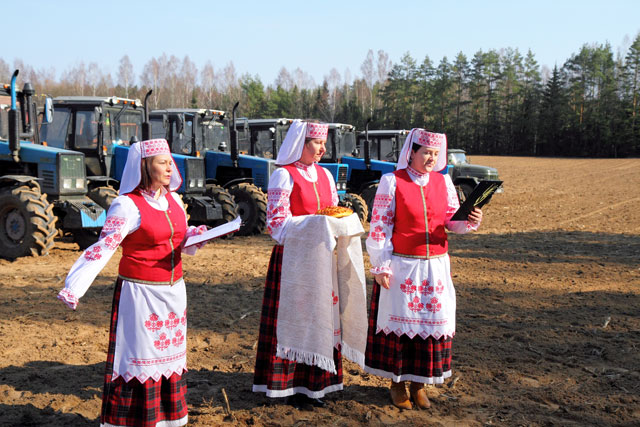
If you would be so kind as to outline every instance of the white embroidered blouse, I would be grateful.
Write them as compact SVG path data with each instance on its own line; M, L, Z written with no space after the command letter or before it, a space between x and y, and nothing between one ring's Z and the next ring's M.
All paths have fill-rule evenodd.
M268 189L267 227L269 233L279 244L283 243L288 224L292 217L290 206L290 197L294 182L289 172L283 168L278 168L272 174L270 178ZM294 163L295 167L308 182L316 182L318 178L315 168L310 165L306 165L298 161ZM321 167L318 169L325 172L330 183L332 198L332 205L337 205L339 200L335 185L335 181L332 174L326 169Z
M100 271L104 268L115 252L124 238L139 228L141 219L139 211L132 199L126 196L116 197L108 211L107 216L98 241L84 251L72 267L65 280L65 288L60 291L58 297L70 307L75 310L78 304L78 300L84 295ZM168 208L167 191L162 187L160 196L156 199L153 193L147 192L142 192L145 199L153 208L164 211ZM196 234L198 229L206 226L195 227L191 226L187 228L186 238ZM197 249L194 245L182 250L185 254L194 255ZM174 192L170 192L171 196L184 208L181 198Z

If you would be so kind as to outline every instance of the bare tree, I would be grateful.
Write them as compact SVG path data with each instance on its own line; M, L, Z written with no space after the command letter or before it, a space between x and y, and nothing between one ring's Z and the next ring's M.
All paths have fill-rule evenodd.
M93 62L88 65L87 70L87 83L92 91L92 96L96 96L97 90L100 83L103 78L102 73L97 63Z
M335 117L339 100L338 98L341 79L340 73L334 68L332 68L328 76L325 76L325 81L327 85L328 93L328 111L331 122L335 122Z
M129 55L124 55L120 60L117 78L119 84L124 88L125 96L127 99L129 96L129 88L133 83L134 75L133 70L133 66L128 56Z
M307 73L302 70L298 67L294 72L294 84L300 89L314 89L315 85L314 79Z
M191 99L197 83L198 70L194 62L191 61L188 55L185 55L181 66L179 79L182 93L181 102L184 107L189 107L191 103Z
M217 76L211 61L207 61L205 65L200 74L201 89L205 96L206 102L206 106L210 108L215 108L214 99L216 91Z
M162 76L161 65L156 58L151 58L145 65L143 68L143 71L140 77L142 84L153 91L153 102L154 108L158 108L159 99L161 92L161 80Z
M282 67L279 72L274 82L274 85L288 91L294 88L294 81L291 75L284 66Z
M375 82L374 67L374 56L373 52L370 48L366 57L361 66L361 70L365 84L368 89L368 96L368 100L363 98L362 102L363 108L363 113L365 110L365 101L368 101L369 107L369 114L373 114L373 105L372 100L373 86Z
M389 72L390 72L392 64L389 59L389 55L383 50L378 50L377 55L377 82L382 85L386 80Z

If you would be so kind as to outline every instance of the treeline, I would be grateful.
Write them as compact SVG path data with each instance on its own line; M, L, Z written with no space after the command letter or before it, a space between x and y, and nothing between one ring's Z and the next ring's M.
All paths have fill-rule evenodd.
M419 63L407 53L394 65L384 51L369 51L360 68L361 74L352 78L348 69L342 74L333 68L318 85L305 71L281 69L273 84L265 85L257 75L238 75L232 62L217 71L209 61L200 71L187 55L183 59L165 55L150 59L137 78L128 56L122 56L115 78L101 70L96 63L78 64L57 78L53 69L36 70L18 61L13 62L24 80L32 83L38 92L50 95L113 95L142 99L149 89L153 89L152 108L180 107L211 108L230 111L236 100L240 102L238 117L314 117L325 121L350 123L363 130L367 118L373 118L369 129L394 129L420 127L447 133L450 147L464 148L475 154L496 154L618 157L640 155L640 34L626 51L615 56L609 44L585 45L562 64L544 72L530 51L524 55L513 49L478 51L471 59L460 53L451 61L446 57L435 63L428 56ZM12 69L0 58L0 75L10 76Z

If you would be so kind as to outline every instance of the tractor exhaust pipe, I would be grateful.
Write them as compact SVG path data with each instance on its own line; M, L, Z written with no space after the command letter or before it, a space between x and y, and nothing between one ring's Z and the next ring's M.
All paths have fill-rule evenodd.
M144 101L144 120L142 126L142 140L151 140L151 125L149 119L149 115L148 100L152 93L152 90L149 90L145 96Z
M368 137L368 133L369 123L373 120L371 119L373 118L369 117L366 122L365 129L365 138L363 150L364 154L364 159L365 165L367 170L370 170L371 165L370 146L370 142Z
M11 97L11 106L8 112L9 142L9 148L13 159L17 164L20 160L19 155L20 148L19 129L19 119L16 107L16 91L15 86L17 77L19 73L19 70L15 70L12 76L10 85Z
M238 137L236 127L236 110L239 105L239 101L235 103L235 104L232 110L232 121L230 134L231 136L231 142L230 153L233 167L238 167Z

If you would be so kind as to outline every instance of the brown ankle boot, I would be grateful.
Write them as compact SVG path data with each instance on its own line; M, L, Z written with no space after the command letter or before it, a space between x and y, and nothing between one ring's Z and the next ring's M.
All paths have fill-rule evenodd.
M412 399L417 406L422 409L426 409L430 407L430 402L426 394L426 392L422 383L411 382L410 387L410 394Z
M395 406L401 409L412 409L412 405L407 394L405 383L401 382L397 383L392 381L390 388L392 401Z

